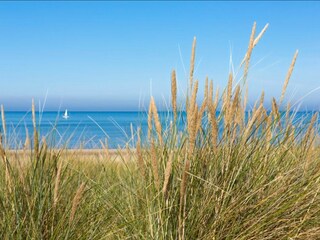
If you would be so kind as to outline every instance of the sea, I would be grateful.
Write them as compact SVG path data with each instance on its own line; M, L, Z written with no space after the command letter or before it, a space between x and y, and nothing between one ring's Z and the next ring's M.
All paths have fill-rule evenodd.
M102 148L107 144L110 149L129 147L135 147L137 139L137 132L140 128L142 139L147 136L147 112L94 112L90 111L74 112L68 112L69 118L67 119L63 118L64 112L36 112L36 123L40 140L44 138L49 146L54 147L61 147L73 149L80 148L93 149ZM14 149L20 149L24 147L28 135L32 145L33 133L33 125L31 112L5 112L6 134L5 135L1 120L0 129L3 143L5 141L6 147ZM295 124L301 126L301 122L306 124L310 119L313 112L298 112L293 115ZM164 129L168 128L173 118L172 112L160 112L159 115ZM178 124L178 128L183 129L185 122L185 114L181 114L180 120Z
M84 112L68 112L68 119L63 118L64 112L49 112L36 112L36 123L38 131L39 139L45 139L48 145L53 147L78 148L94 149L103 147L107 144L109 148L116 149L114 148L134 147L137 140L137 132L140 128L141 136L145 136L147 131L147 112ZM34 131L31 112L17 112L5 112L6 137L1 122L0 127L2 134L2 142L6 138L6 146L10 148L19 149L23 148L26 141L27 135L32 140ZM160 113L160 117L164 125L168 118L172 118L172 114L168 113Z

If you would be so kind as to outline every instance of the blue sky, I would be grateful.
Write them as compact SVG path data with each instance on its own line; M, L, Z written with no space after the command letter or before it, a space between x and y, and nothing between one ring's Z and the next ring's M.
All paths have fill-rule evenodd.
M187 80L184 69L188 72L192 40L195 35L197 39L196 68L195 76L203 87L206 74L221 88L225 86L229 69L230 54L232 54L234 66L238 66L246 51L253 21L257 21L257 32L261 30L266 23L270 24L269 29L254 51L249 76L250 101L256 100L263 88L266 92L266 98L273 96L279 99L282 85L295 50L299 48L299 55L286 98L295 101L320 86L320 2L272 2L11 2L0 2L0 103L4 104L7 110L30 110L31 97L42 102L47 94L46 110L56 110L60 107L72 110L133 110L144 109L152 93L160 104L170 99L170 71L176 68L181 100L186 86ZM316 91L304 99L303 108L319 109L320 91Z

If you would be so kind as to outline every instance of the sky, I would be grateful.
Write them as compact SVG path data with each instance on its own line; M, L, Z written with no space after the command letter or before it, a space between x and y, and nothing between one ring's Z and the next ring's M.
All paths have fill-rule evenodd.
M55 110L67 108L71 111L91 110L96 111L128 111L145 110L152 94L161 108L165 108L170 101L170 75L173 68L177 71L179 99L183 101L187 84L189 64L193 37L197 38L195 78L199 80L199 101L203 95L202 93L206 75L213 80L215 87L225 88L232 64L236 72L247 49L252 26L256 20L258 33L269 22L269 28L253 52L248 78L250 105L258 98L262 90L265 90L267 102L273 96L279 100L282 86L295 51L299 49L299 54L285 100L300 104L303 109L320 109L320 90L316 90L320 85L320 2L179 2L83 2L0 2L0 102L8 111L29 110L32 98L44 105L45 110ZM236 77L241 77L241 71Z

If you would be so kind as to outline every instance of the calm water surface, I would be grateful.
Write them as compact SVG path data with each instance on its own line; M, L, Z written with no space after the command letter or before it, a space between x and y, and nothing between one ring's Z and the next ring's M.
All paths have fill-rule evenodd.
M48 143L52 146L64 146L70 148L101 148L101 143L108 139L108 144L110 148L124 147L127 143L132 146L135 145L136 138L132 137L139 126L144 136L147 131L147 114L144 112L69 112L69 118L64 120L62 112L45 112L43 113L37 113L37 121L40 131L40 138L46 137ZM30 112L6 112L5 116L7 128L7 142L9 147L14 148L22 148L26 138L26 132L32 138L33 132L32 117ZM161 112L160 118L165 128L172 118L172 114L167 112ZM310 120L311 112L300 112L296 114L295 119L298 123L303 117L306 121ZM184 126L183 119L179 124L180 128ZM0 123L2 132L2 124Z
M40 132L40 138L45 137L51 146L65 146L69 148L76 148L80 147L89 148L101 148L101 143L108 139L108 144L110 148L124 147L128 142L132 145L135 141L135 136L132 142L132 132L134 136L139 126L144 134L147 129L147 116L145 112L69 112L69 118L64 120L62 112L45 112L36 114ZM7 141L9 146L13 148L22 148L26 138L27 132L31 138L33 134L32 115L30 112L6 112L5 116L7 128ZM171 114L162 113L161 118L164 122L167 117L172 117ZM0 124L2 132L2 122Z

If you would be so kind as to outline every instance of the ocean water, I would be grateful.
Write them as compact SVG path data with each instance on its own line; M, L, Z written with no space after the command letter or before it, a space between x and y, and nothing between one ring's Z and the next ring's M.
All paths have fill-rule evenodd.
M62 112L44 112L42 113L36 113L37 123L41 140L45 136L48 145L56 147L79 148L102 148L101 142L105 143L107 138L109 148L113 148L124 147L128 144L135 147L136 142L136 138L135 134L139 126L142 132L142 136L146 136L147 130L147 112L69 112L69 118L64 120ZM23 148L27 133L32 140L33 132L32 116L31 112L5 112L6 125L7 131L6 137L7 147L14 148ZM310 119L313 112L299 112L294 115L294 122L300 126L301 119L306 124ZM160 112L160 117L164 130L173 118L172 113L164 112ZM179 123L179 128L183 128L185 121L185 114L181 114L182 117ZM2 123L0 123L0 129L2 130Z
M55 147L80 148L102 148L101 141L104 143L107 138L109 148L114 148L123 147L127 144L134 146L136 141L136 133L139 126L144 136L147 130L147 114L144 112L68 112L69 118L64 120L63 116L64 112L44 112L42 113L36 113L36 117L40 139L45 137L48 144ZM33 132L32 116L31 112L5 112L7 146L11 148L23 148L27 133L32 140ZM163 123L173 114L161 113L160 115ZM2 123L0 123L2 132L3 132Z

